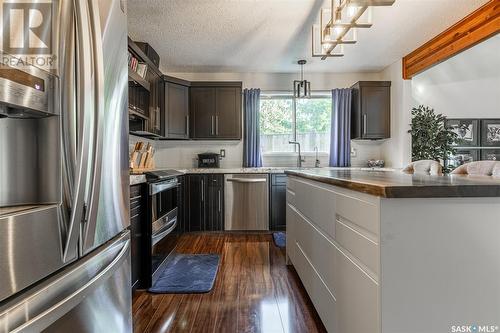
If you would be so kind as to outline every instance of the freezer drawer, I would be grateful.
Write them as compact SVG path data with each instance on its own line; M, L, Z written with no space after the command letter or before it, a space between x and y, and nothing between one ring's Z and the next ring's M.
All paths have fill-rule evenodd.
M130 232L126 231L87 256L72 264L60 272L16 297L0 307L0 332L67 332L76 333L111 332L132 332L131 301L130 287L131 283L130 270Z
M28 206L10 208L14 210L16 208L20 211L8 212L8 208L0 209L0 282L0 302L15 294L60 269L66 264L63 259L63 249L64 245L61 235L61 228L58 218L58 207L54 205L40 205L36 206ZM73 257L71 260L77 259Z
M266 174L227 174L225 177L225 230L269 230L269 176Z

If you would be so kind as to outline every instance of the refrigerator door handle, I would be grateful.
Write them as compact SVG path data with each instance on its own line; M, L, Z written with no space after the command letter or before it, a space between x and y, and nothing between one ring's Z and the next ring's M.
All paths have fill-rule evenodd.
M127 239L121 250L111 262L111 263L81 287L49 308L43 311L32 319L24 323L20 326L11 331L12 333L19 332L38 332L42 331L69 312L85 299L88 295L94 291L117 270L117 269L128 257L130 244L130 240Z
M93 109L95 122L94 125L95 134L92 148L90 181L92 185L91 190L88 194L87 202L89 203L88 216L84 225L82 244L82 255L94 248L97 214L99 200L101 180L102 152L102 144L99 144L103 137L102 120L104 110L104 98L103 94L104 90L104 59L103 61L102 36L100 22L99 7L95 0L88 0L91 38L91 51L94 77L93 85L94 97Z
M66 263L71 260L71 254L78 244L81 223L86 220L85 195L88 190L89 169L91 164L88 157L93 139L94 120L94 116L93 112L94 104L92 93L92 59L89 53L91 42L90 40L89 11L86 1L75 1L76 16L75 14L76 30L77 52L79 65L77 68L77 135L77 171L74 183L70 221L63 253L63 259Z
M72 237L71 218L71 213L73 209L77 209L73 202L76 194L75 190L77 174L81 174L81 170L77 169L80 151L78 147L81 141L81 131L77 131L77 109L75 100L76 94L76 53L75 19L73 2L63 2L61 10L61 46L62 47L60 59L62 66L62 70L60 78L61 120L62 186L63 193L62 198L62 203L59 207L60 225L63 243L62 246L62 258L65 263L69 262L78 257L78 247L72 242L68 243L68 239Z

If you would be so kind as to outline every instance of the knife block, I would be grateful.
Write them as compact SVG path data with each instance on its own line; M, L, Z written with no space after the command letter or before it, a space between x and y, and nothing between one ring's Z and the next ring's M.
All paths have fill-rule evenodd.
M147 171L150 171L154 169L154 148L149 143L145 144L142 142L137 142L135 146L133 151L130 156L130 170L131 174L141 174Z

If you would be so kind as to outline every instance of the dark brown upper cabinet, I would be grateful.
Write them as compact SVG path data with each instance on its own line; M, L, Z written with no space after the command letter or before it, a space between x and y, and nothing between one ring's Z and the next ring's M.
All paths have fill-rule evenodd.
M224 140L241 140L242 124L241 125L242 109L241 96L242 90L242 86L241 82L192 82L190 90L190 137L194 139L207 139L211 140L215 139Z
M351 139L366 139L370 140L385 139L390 137L390 91L391 81L359 81L351 87L353 89L352 94L351 135Z
M164 77L164 127L163 125L164 131L163 136L168 139L189 139L189 83L167 77Z
M160 138L163 131L163 125L162 121L163 113L162 109L163 91L162 73L158 68L148 57L135 42L128 38L128 51L130 56L139 62L147 66L147 71L145 77L142 77L129 66L129 73L128 77L129 85L129 129L131 134L155 139Z
M215 88L211 87L190 87L190 130L191 138L208 139L213 139L215 135Z
M160 137L162 132L161 115L161 107L163 92L162 93L163 85L161 75L154 71L150 70L147 74L146 78L150 84L150 89L149 116L150 116L147 128L148 128L148 132L152 133Z

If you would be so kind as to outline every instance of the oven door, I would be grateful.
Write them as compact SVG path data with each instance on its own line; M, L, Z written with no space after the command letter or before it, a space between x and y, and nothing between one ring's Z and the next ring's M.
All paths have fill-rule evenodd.
M159 276L162 270L161 267L170 253L174 250L177 240L177 236L174 231L177 225L179 186L177 178L149 184L150 196L150 208L151 238L150 248L146 250L151 252L151 262L147 264L152 268L147 279L151 281L145 286L149 288Z
M175 216L176 216L178 204L178 196L179 184L176 178L155 183L151 183L149 186L151 205L151 222L153 225L163 219L167 217L173 218L172 217L175 210Z
M177 207L168 213L164 216L157 220L152 223L152 246L156 245L162 239L169 234L173 232L177 225Z

